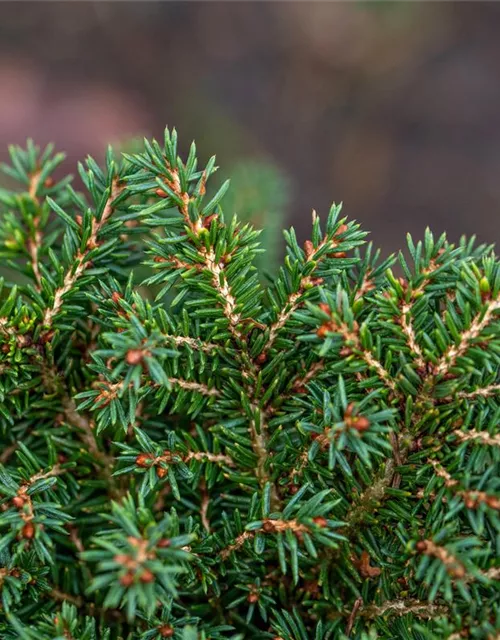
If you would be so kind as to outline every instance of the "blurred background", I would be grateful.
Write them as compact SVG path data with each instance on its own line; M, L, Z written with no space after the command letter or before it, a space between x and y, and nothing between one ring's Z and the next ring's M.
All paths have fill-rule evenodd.
M216 152L222 178L234 176L237 189L225 206L237 209L252 206L251 215L261 227L281 224L281 216L296 227L302 240L307 237L313 207L325 216L332 200L344 202L344 213L359 220L386 253L403 246L406 230L420 236L428 224L437 232L446 230L453 241L463 233L477 235L481 241L496 241L500 231L500 3L308 2L72 2L58 3L0 2L0 160L6 160L6 144L32 137L41 144L51 141L68 154L67 170L73 173L76 161L89 153L100 159L108 142L124 145L139 134L161 136L165 124L176 126L185 149L194 137L204 160Z

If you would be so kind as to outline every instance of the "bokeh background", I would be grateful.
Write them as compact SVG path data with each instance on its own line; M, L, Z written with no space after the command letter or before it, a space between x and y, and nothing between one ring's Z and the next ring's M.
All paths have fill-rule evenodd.
M124 144L137 135L161 136L164 124L175 125L185 146L195 137L203 159L216 152L223 179L237 170L243 160L269 168L282 178L273 205L255 209L259 225L274 225L281 208L304 240L307 236L312 207L325 215L331 201L344 201L344 212L362 222L386 253L404 244L406 230L420 236L428 224L437 232L445 230L454 241L463 233L477 235L481 241L497 241L500 229L500 3L308 2L85 2L0 2L0 157L6 159L6 144L23 142L29 135L40 143L52 141L69 154L66 166L73 173L76 161L89 153L101 158L107 142ZM265 179L255 170L246 191L266 190ZM245 206L245 193L229 202L231 207Z

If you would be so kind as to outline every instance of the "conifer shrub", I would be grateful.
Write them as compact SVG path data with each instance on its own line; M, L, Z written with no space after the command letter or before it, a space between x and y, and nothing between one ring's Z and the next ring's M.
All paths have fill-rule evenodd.
M464 239L455 245L430 233L396 257L381 259L357 224L341 217L339 206L333 206L323 225L313 212L311 238L300 247L293 230L285 232L287 254L277 276L266 284L253 264L260 251L258 232L220 210L227 183L214 192L209 183L216 169L214 159L199 168L194 144L184 161L177 156L177 133L166 131L164 143L145 141L143 150L117 159L110 150L102 169L90 158L78 169L86 194L73 190L69 178L53 178L62 156L33 146L11 149L11 165L2 167L15 187L1 190L0 258L4 277L0 299L0 635L1 639L116 640L202 640L258 638L273 640L499 638L499 518L500 266L492 248ZM139 266L148 273L143 282L133 278Z

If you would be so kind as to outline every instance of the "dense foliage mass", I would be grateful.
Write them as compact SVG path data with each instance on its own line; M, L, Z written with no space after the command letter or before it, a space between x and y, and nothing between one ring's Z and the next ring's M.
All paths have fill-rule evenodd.
M1 190L0 258L5 278L0 296L0 638L5 639L227 639L260 638L269 640L499 638L499 565L500 265L491 248L465 240L456 245L427 233L422 243L409 240L406 254L381 261L357 225L340 217L340 207L333 206L323 227L314 211L311 238L301 248L292 229L286 233L287 255L277 277L267 285L253 263L260 250L258 232L232 217L226 222L219 204L228 185L213 193L207 183L216 169L213 158L200 170L194 144L185 161L178 158L176 133L166 132L164 144L146 141L143 151L116 160L110 151L103 170L90 158L80 170L85 196L52 175L63 158L28 144L27 149L13 148L6 174L20 186ZM144 283L133 280L141 262L148 272Z

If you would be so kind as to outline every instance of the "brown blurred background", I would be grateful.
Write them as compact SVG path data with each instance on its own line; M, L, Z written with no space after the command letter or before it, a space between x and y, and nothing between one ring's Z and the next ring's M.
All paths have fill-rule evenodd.
M67 166L73 172L75 161L90 153L100 158L107 142L122 142L138 134L161 136L164 124L175 125L185 146L196 137L203 159L216 152L223 177L242 158L271 161L288 177L290 194L287 217L305 239L312 207L325 214L331 201L344 201L345 213L360 220L386 252L401 246L407 230L419 236L427 225L456 239L463 233L476 233L481 240L496 241L500 230L500 3L411 3L309 2L132 2L0 3L0 157L5 160L7 142L23 142L29 135L41 144L52 140L69 154Z

